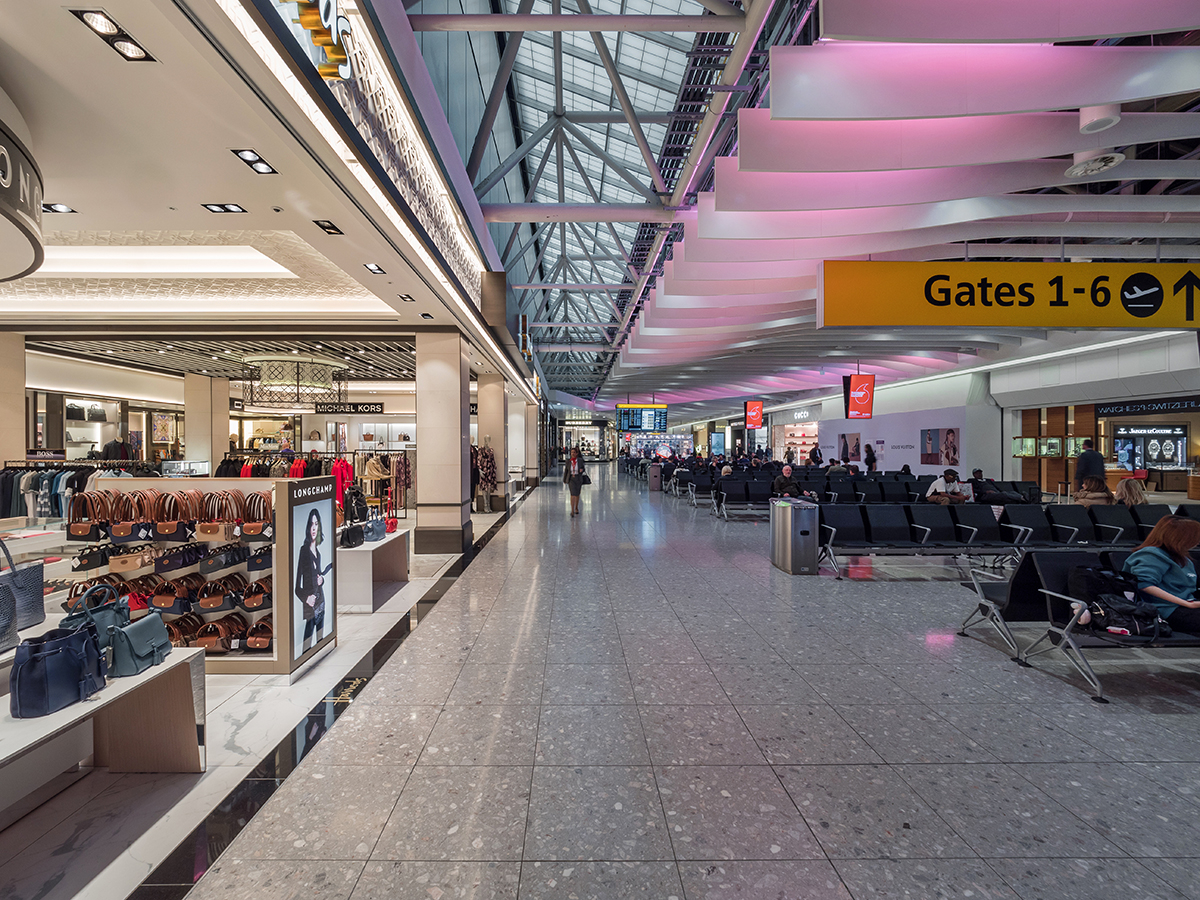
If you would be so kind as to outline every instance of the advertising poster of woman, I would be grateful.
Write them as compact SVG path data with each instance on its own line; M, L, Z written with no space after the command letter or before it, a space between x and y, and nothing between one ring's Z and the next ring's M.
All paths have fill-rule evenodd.
M299 660L335 633L336 585L336 529L334 517L334 486L332 478L320 478L289 483L291 542L293 658Z

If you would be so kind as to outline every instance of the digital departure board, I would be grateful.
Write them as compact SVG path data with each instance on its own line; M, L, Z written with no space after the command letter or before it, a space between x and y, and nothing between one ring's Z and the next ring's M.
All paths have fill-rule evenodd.
M618 430L625 432L644 432L665 433L667 429L667 404L616 404Z

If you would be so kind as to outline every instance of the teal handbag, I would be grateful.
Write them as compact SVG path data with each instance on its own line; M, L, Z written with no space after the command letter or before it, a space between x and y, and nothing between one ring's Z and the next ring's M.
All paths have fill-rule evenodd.
M130 612L126 598L119 598L115 588L107 584L99 584L90 588L82 595L73 601L68 615L64 617L59 626L63 629L75 629L87 622L95 623L101 652L109 648L109 633L111 628L127 626L130 622Z
M110 625L108 636L112 654L112 662L108 672L111 677L124 677L140 674L152 666L160 664L173 648L166 627L159 612L152 612L137 621L121 627Z

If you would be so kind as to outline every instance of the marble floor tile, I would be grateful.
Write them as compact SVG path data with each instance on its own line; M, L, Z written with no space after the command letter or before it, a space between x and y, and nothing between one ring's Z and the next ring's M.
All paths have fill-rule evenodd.
M367 704L411 706L418 705L440 705L445 702L462 668L455 664L423 664L419 666L390 666L378 673L356 698L355 703Z
M1124 859L997 859L988 861L991 867L1008 881L1022 900L1046 900L1078 897L1090 900L1183 900L1185 895L1136 861Z
M674 664L679 665L701 665L708 668L699 650L686 632L654 633L647 634L621 631L622 648L628 665Z
M1149 781L1134 767L1115 764L1029 765L1014 767L1018 773L1131 856L1150 857L1180 857L1196 851L1200 844L1200 809L1194 801Z
M813 765L882 763L883 759L833 708L825 705L806 704L799 706L739 706L738 711L744 723L770 763L777 765Z
M542 707L537 736L536 762L541 765L646 765L651 762L640 718L635 707L620 705L594 705L582 706L549 705Z
M925 659L914 663L878 663L878 667L883 674L891 678L919 700L933 707L949 704L994 704L1004 702L1005 696L973 677L964 669L936 664L930 654L926 653Z
M683 766L656 768L657 781L666 814L676 859L816 859L824 856L805 821L770 766Z
M664 706L644 705L638 707L645 731L652 760L656 766L679 765L760 765L766 762L765 756L753 739L733 707L711 706Z
M795 705L810 703L825 705L826 701L797 671L787 664L781 662L752 665L730 665L712 664L713 673L735 705L768 705L772 704Z
M629 862L615 861L593 862L580 861L550 862L526 862L521 868L521 900L646 900L682 900L683 894L675 862Z
M350 900L469 900L517 900L521 866L515 862L464 861L442 862L418 861L375 861L367 862Z
M440 714L419 760L419 765L464 766L529 766L534 762L539 710L538 706L506 706L486 705L448 706Z
M833 865L825 860L802 861L798 860L758 860L752 861L684 862L680 866L686 900L795 900L853 900Z
M1110 761L1110 757L1099 749L1058 725L1054 719L1040 716L1025 706L1005 704L989 704L977 707L949 706L940 709L939 714L947 721L1002 761L1015 763L1034 762L1081 762Z
M854 704L878 705L883 704L918 703L917 698L902 688L879 668L867 665L845 666L824 666L796 665L797 672L823 697L836 706Z
M362 766L367 765L395 766L415 763L439 714L437 706L399 706L354 704L339 717L330 731L305 758L310 765Z
M631 664L629 670L637 703L653 705L730 705L730 699L708 665L667 664L637 665Z
M1192 763L1127 763L1137 778L1148 778L1155 783L1200 804L1200 768Z
M901 766L894 768L923 800L980 855L989 858L1029 857L1035 855L1050 858L1103 858L1123 855L1121 850L1018 773L1027 766L976 764L948 766Z
M363 869L363 862L324 860L247 860L222 857L201 879L189 896L189 900L296 900L300 895L309 900L348 900Z
M649 767L611 766L572 767L538 766L534 772L524 850L526 864L532 860L674 860L653 772Z
M413 772L375 847L372 860L473 860L520 861L524 828L529 806L530 768L498 766L418 766Z
M1191 900L1200 897L1200 867L1196 857L1175 859L1155 858L1138 860L1142 866L1173 887Z
M490 664L469 662L463 668L446 701L446 705L506 705L525 706L538 704L542 697L544 666L532 663L506 664Z
M838 708L840 715L863 739L877 753L887 762L891 764L981 762L997 759L968 733L958 729L949 721L926 707L915 705L881 706L849 705ZM991 706L977 711L986 717Z
M1096 748L1109 758L1130 762L1175 762L1200 763L1200 744L1195 735L1180 732L1171 726L1178 725L1179 715L1114 715L1102 705L1073 703L1038 706L1031 710L1082 741Z
M632 704L636 702L627 666L623 664L548 664L545 668L545 691L542 700L544 704L583 705L610 704Z
M1021 900L1001 875L984 861L975 859L906 859L902 860L836 860L834 865L856 900L875 898L879 900L957 900L964 898L975 900ZM1053 895L1057 897L1091 897L1087 893ZM1051 860L1050 865L1060 865L1063 861Z
M601 630L593 635L574 633L565 635L561 632L551 632L547 650L547 662L552 665L571 664L594 664L625 665L625 660L623 648L614 625L610 630Z
M320 766L305 764L290 776L227 849L225 855L231 858L284 860L288 859L327 860L368 859L408 778L409 766L391 767Z
M876 859L974 857L972 850L891 768L883 766L789 766L777 768L781 780L827 855L834 859Z

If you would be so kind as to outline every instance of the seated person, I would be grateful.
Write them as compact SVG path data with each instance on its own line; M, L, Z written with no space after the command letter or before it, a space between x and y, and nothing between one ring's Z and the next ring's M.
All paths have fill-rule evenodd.
M1159 614L1175 630L1195 635L1200 633L1200 602L1194 597L1197 586L1196 570L1188 553L1200 543L1200 522L1182 516L1167 516L1159 520L1145 540L1124 562L1123 571L1130 573L1137 579L1138 587L1159 610Z
M914 477L911 471L909 464L903 464L900 470L900 474L908 481Z
M827 470L827 474L832 475L846 475L850 473L845 463L848 463L848 460L844 462L842 460L835 458Z
M1084 478L1081 488L1073 494L1075 502L1086 507L1093 505L1114 505L1115 498L1103 479L1092 476Z
M785 465L781 474L774 479L772 489L774 494L780 496L786 496L799 498L802 494L801 489L793 477L793 471L791 465Z
M1141 480L1134 478L1124 478L1119 482L1114 494L1117 504L1128 507L1149 504Z
M971 486L975 502L991 505L1004 505L1010 503L1025 503L1025 498L1018 493L1000 490L995 481L989 478L984 478L982 469L977 468L972 471L972 477L967 483Z
M926 496L927 501L943 505L955 505L966 503L970 498L958 480L958 473L952 469L946 469L941 477L932 482L929 487Z

